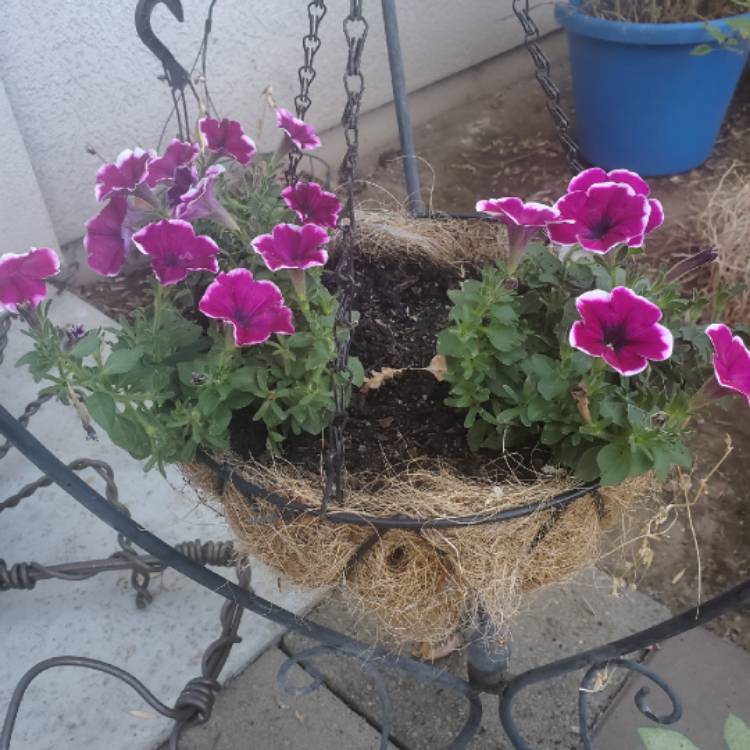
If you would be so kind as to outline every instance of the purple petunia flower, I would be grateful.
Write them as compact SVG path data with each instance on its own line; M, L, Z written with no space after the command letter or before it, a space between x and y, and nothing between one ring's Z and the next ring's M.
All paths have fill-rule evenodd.
M284 131L291 141L302 151L311 151L321 146L321 142L313 127L302 120L294 116L286 109L279 107L277 110L277 126Z
M147 195L146 186L141 187L147 178L149 164L155 157L155 153L137 148L132 150L125 150L119 154L115 163L105 164L97 171L96 178L95 194L97 201L102 201L111 196L134 194L139 193Z
M196 184L197 180L197 170L192 166L179 167L175 172L173 184L166 192L166 199L168 207L174 210L179 204L182 196Z
M288 207L295 212L301 222L316 224L320 226L335 228L337 224L339 214L342 207L335 194L323 190L319 184L312 182L298 182L287 187L282 191L281 196Z
M325 229L314 224L307 224L300 226L283 223L274 227L271 234L260 235L252 241L252 245L256 252L260 254L269 270L291 269L304 270L312 267L325 265L329 257L323 246L329 242L329 236Z
M605 182L614 182L628 185L634 189L637 194L648 197L650 193L650 188L647 182L635 172L624 169L618 169L607 172L600 168L594 167L583 171L571 180L568 187L568 192L585 191L594 184ZM650 212L649 218L644 234L649 234L664 223L664 211L661 202L656 199L649 198Z
M292 310L285 305L281 291L273 282L265 280L255 281L251 272L243 268L239 268L226 273L220 272L206 290L199 304L199 310L208 317L225 321L233 327L234 339L237 346L255 345L265 342L273 334L293 334L295 330L292 321Z
M132 236L133 241L141 252L151 257L154 274L161 285L171 285L184 280L189 272L206 270L215 273L219 270L216 256L219 251L218 245L209 237L204 235L196 236L192 225L187 222L179 220L163 220L148 225Z
M225 118L221 120L205 117L198 121L199 132L203 135L208 150L220 155L233 158L243 165L248 165L252 159L256 149L255 144L245 133L241 125L238 121Z
M31 248L26 254L5 254L0 257L0 308L15 313L18 305L29 303L34 308L47 296L47 287L44 280L59 273L60 267L60 261L54 250L47 248Z
M88 264L94 271L105 276L115 276L119 273L132 246L132 236L138 224L147 216L148 212L133 208L125 196L113 196L101 212L86 223L86 232L83 243L88 255Z
M204 176L199 182L180 197L179 202L174 209L174 214L176 218L190 221L202 218L208 218L234 231L238 231L238 226L233 218L220 202L215 193L216 183L225 170L222 165L213 165L207 169Z
M582 319L574 323L570 332L569 341L572 346L593 356L602 358L622 375L634 375L646 369L649 360L665 360L671 356L673 345L673 337L669 329L659 324L663 314L658 306L625 287L615 287L611 293L595 290L584 293L577 298L576 307Z
M713 358L715 377L720 386L742 394L750 406L750 352L742 339L738 336L733 336L730 328L724 324L714 324L707 327L706 332L712 342L715 352Z
M524 203L519 197L503 197L501 198L479 201L476 205L476 210L489 216L505 224L507 228L509 243L509 270L515 269L524 250L534 235L540 228L560 218L559 212L556 208L535 202Z
M152 188L162 182L174 181L177 171L190 165L199 154L200 148L198 144L184 142L176 138L168 145L163 156L154 158L148 165L146 180L147 185Z
M623 243L630 247L641 247L649 221L651 207L647 197L637 193L629 184L612 182L598 182L584 190L571 191L556 202L555 206L559 212L561 221L550 223L547 228L551 240L564 245L580 244L584 249L597 253L604 254Z

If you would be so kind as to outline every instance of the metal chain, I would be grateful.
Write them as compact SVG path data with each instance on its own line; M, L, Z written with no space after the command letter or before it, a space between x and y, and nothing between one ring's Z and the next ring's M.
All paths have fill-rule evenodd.
M43 405L54 397L54 394L49 392L41 392L35 400L31 401L25 408L23 413L16 420L24 426L27 426L32 417L36 415ZM12 445L9 441L0 444L0 461L4 458L11 449ZM0 512L3 508L3 504L0 502ZM0 340L0 352L2 348L2 343Z
M334 382L334 415L328 430L325 470L326 478L321 513L325 515L327 503L333 498L338 505L343 503L345 460L344 432L347 419L347 405L351 384L351 372L348 366L349 349L353 326L352 319L352 303L355 289L353 258L355 221L354 208L354 183L358 162L360 108L365 86L361 68L361 60L369 27L362 13L363 0L350 0L350 12L342 24L348 50L346 70L343 79L347 100L341 120L346 142L346 150L340 169L340 180L346 187L346 199L340 218L341 237L337 245L337 262L335 270L338 305L334 323L334 335L336 343L336 357L332 367Z
M316 55L321 45L321 41L319 37L319 27L327 11L324 0L314 0L307 5L309 28L308 34L303 36L302 43L304 55L304 63L298 70L300 89L294 100L296 117L303 119L312 103L309 94L310 87L316 76L316 71L313 64ZM287 186L297 182L297 170L302 154L298 147L292 145L288 157L288 166L284 173Z
M530 14L529 7L529 0L513 0L513 11L522 27L525 35L524 43L536 67L536 77L547 99L546 106L555 124L559 139L565 151L566 160L573 171L578 172L582 171L584 167L580 160L580 151L577 143L570 133L571 127L571 121L560 105L560 89L550 75L550 62L542 50L539 42L541 35L539 29Z
M9 336L9 332L12 320L10 314L6 313L0 313L0 365L2 365L4 357L4 351L8 344Z

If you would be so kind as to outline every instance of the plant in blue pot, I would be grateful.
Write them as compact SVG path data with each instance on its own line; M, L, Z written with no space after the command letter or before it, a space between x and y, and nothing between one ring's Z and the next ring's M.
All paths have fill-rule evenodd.
M591 163L606 168L627 168L646 175L664 175L688 171L702 164L711 153L750 50L750 2L744 0L573 0L557 5L556 18L567 31L576 107L577 131L583 156Z

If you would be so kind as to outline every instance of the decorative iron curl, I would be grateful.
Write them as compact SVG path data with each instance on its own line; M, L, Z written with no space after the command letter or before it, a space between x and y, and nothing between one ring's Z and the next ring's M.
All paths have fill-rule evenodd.
M641 674L656 684L664 692L671 702L672 710L669 714L662 716L657 715L646 703L646 698L650 693L650 689L645 686L639 689L634 698L635 703L639 711L650 720L660 724L671 724L676 722L681 718L683 710L681 702L678 696L671 686L662 678L644 665L629 659L621 658L616 658L592 666L586 673L580 685L578 701L579 719L579 731L584 750L592 750L591 738L589 728L590 724L588 700L600 675L614 666L623 668Z

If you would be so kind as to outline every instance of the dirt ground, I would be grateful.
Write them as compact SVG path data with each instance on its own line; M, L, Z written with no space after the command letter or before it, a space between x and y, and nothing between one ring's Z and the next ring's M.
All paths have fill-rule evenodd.
M732 453L706 484L705 491L692 509L692 527L684 509L670 513L666 524L656 528L656 537L646 543L654 558L647 568L649 552L638 554L644 542L634 543L625 555L612 553L603 565L625 585L635 586L658 599L676 613L696 605L699 590L704 600L750 577L750 501L744 491L750 484L750 413L739 398L696 427L691 449L697 460L693 478L694 488L724 454L728 435L733 445ZM437 121L414 130L425 200L434 211L472 211L478 199L511 195L550 202L560 195L571 175L560 148L541 93L533 82L523 82L466 108L451 111ZM647 246L650 259L657 264L690 249L685 240L685 227L706 202L706 194L732 166L750 179L750 77L740 87L712 157L700 168L685 174L649 180L653 194L665 204L666 224ZM360 199L364 205L381 204L386 196L395 203L406 198L398 150L381 152ZM750 612L730 614L713 623L710 629L750 650ZM684 493L678 488L664 490L664 504L685 505ZM564 102L570 102L570 84L563 69L560 79Z
M425 200L433 210L460 212L472 211L477 199L510 195L550 202L560 195L571 175L559 146L541 93L533 81L522 81L498 94L446 114L415 131ZM653 553L653 562L646 568L640 543L631 548L629 558L639 558L636 572L614 554L605 566L626 585L636 585L677 612L695 605L699 592L705 600L750 576L750 502L744 494L745 485L750 486L750 411L738 400L726 411L717 410L715 417L697 426L692 442L697 461L694 484L711 469L723 454L727 434L735 449L709 481L700 500L692 507L693 534L688 514L682 509L675 522L660 528L647 546ZM750 80L743 81L713 156L700 168L686 174L650 180L653 194L664 202L667 220L648 247L650 259L658 264L690 248L683 228L705 203L705 194L731 166L750 178ZM367 168L358 198L363 207L403 205L405 196L399 151L394 147L362 161ZM81 294L116 314L121 300L124 307L131 306L136 285L146 297L146 274L138 273L129 281L119 280L100 289L83 289ZM712 625L714 631L750 650L750 612L727 615ZM685 504L682 492L665 490L664 503ZM559 77L565 101L569 101L569 83L564 69Z

